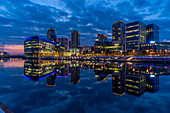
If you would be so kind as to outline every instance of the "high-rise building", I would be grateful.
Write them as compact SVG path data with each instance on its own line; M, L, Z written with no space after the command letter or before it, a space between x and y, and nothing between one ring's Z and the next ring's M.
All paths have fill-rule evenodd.
M56 42L56 30L52 28L51 28L47 30L47 39L52 40L50 41Z
M69 41L67 37L63 38L57 38L56 41L57 43L61 44L62 47L64 47L65 51L69 51Z
M122 21L117 21L119 22L114 22L112 30L112 41L115 47L115 51L120 52L120 51L124 52L125 50L125 44L126 30L126 24Z
M147 34L146 43L150 43L150 41L160 42L159 41L159 26L158 26L154 24L150 24L148 25L147 26Z
M146 41L147 28L145 24L139 21L134 21L136 22L127 23L126 26L126 51L131 52L133 51L133 53L140 51L140 45L147 42Z
M77 31L71 31L71 48L76 48L80 47L80 33Z

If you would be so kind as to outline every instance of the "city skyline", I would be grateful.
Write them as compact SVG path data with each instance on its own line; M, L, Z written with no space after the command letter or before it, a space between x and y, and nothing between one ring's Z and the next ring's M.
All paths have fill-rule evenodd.
M80 34L80 44L87 45L93 45L98 33L101 33L105 35L110 39L112 38L112 27L113 23L119 21L123 21L126 23L132 22L137 20L141 21L145 24L157 24L160 28L160 41L169 41L170 31L168 26L170 19L168 9L168 5L170 2L165 0L161 1L158 0L153 2L145 1L133 1L127 0L129 1L122 0L118 1L114 0L110 1L107 0L103 1L101 0L97 1L95 0L91 1L87 0L81 1L59 1L29 0L31 1L25 0L19 2L7 0L8 1L1 1L0 11L1 29L0 33L1 35L0 41L6 43L5 50L9 52L19 53L23 53L24 47L23 49L24 39L25 38L36 35L46 37L47 29L52 28L56 29L56 37L67 37L71 40L71 35L70 30L77 30ZM128 15L132 13L134 15ZM12 49L17 48L14 50Z

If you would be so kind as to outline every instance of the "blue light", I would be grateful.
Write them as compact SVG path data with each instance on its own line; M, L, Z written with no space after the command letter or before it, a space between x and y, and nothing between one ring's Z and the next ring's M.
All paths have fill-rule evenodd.
M43 41L51 43L55 45L56 47L56 43L50 40L37 36L34 36L26 38L25 37L24 41L29 41L35 39L33 38L38 38L39 40L43 40Z
M155 77L155 75L150 75L151 78Z
M38 81L50 76L56 73L57 71L55 69L55 71L45 76L41 77L38 78ZM24 75L25 80L26 79L33 80L31 76L28 76Z
M156 42L154 41L150 41L150 44L154 44Z

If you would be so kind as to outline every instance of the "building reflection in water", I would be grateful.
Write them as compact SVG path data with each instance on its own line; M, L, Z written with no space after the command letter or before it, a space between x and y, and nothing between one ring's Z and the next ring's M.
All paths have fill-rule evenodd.
M71 84L75 84L79 83L80 79L80 70L83 69L94 69L94 73L96 78L97 78L97 81L103 81L111 76L112 80L112 88L113 94L118 95L124 95L125 93L139 97L145 93L145 92L154 93L158 91L159 89L159 76L162 75L168 75L170 74L170 70L168 66L158 65L143 64L121 63L116 63L118 62L112 63L86 62L76 63L78 62L50 61L29 60L26 60L24 64L24 76L26 79L30 79L36 81L41 80L45 78L47 78L47 86L55 86L56 84L56 78L61 78L59 77L67 78L71 78Z
M77 84L80 80L80 68L79 64L72 63L74 64L70 64L69 67L69 72L71 75L71 84Z

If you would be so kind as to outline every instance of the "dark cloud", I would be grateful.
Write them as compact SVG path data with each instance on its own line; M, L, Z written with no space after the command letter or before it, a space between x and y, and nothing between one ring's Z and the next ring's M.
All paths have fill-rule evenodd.
M81 37L81 43L84 45L90 44L91 46L94 42L95 37L96 38L98 33L102 33L111 38L111 31L113 22L122 20L127 23L132 21L139 20L145 23L145 24L154 23L160 26L160 41L163 41L164 39L169 40L170 32L169 26L170 28L169 6L170 2L167 0L157 0L153 1L145 0L94 0L65 0L59 1L29 0L25 0L19 1L15 0L0 0L0 32L1 36L0 41L5 42L9 44L23 44L23 37L28 37L34 35L38 35L46 37L46 30L52 27L56 29L57 33L57 37L70 37L71 33L69 32L72 30L79 30Z

